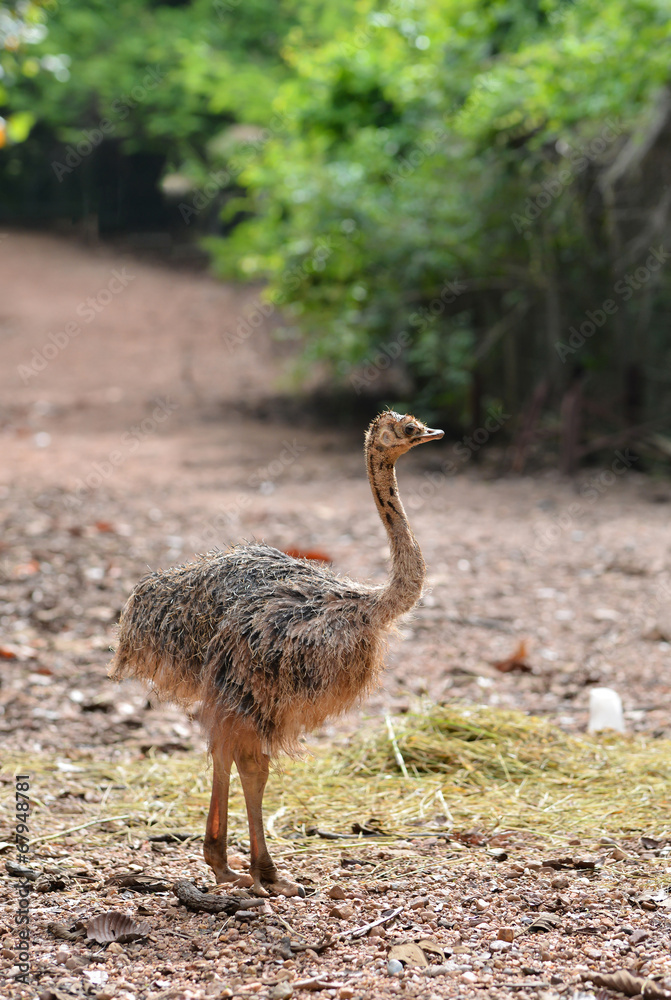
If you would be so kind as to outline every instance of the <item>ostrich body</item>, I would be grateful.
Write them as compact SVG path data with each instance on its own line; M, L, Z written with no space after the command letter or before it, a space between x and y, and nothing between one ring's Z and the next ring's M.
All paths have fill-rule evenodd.
M418 444L442 438L444 432L430 429L412 417L386 411L372 422L365 437L365 453L372 494L389 539L392 561L388 583L370 587L339 576L328 567L292 557L263 543L240 544L225 552L213 551L188 564L149 574L135 587L121 615L118 646L111 668L112 677L136 676L151 682L160 696L185 705L200 704L199 713L213 759L213 783L203 854L218 881L252 885L258 893L304 894L301 886L279 876L264 842L262 801L271 758L281 750L296 752L299 735L347 709L374 686L383 664L386 641L395 620L413 607L421 595L426 570L420 548L410 528L399 497L394 465L398 457ZM228 785L233 761L238 770L246 802L250 833L250 877L230 870L227 861Z

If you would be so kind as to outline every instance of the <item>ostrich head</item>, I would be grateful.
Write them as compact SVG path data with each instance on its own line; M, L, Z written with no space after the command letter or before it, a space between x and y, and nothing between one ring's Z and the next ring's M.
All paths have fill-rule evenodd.
M372 421L366 433L366 451L374 450L380 453L386 452L390 462L395 462L398 457L417 445L441 439L445 432L441 430L428 428L424 423L410 415L401 415L389 409L381 414Z

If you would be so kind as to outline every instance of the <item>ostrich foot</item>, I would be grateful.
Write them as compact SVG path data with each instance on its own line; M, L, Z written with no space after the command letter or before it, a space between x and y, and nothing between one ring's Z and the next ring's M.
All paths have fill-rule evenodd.
M215 880L217 884L231 884L235 887L240 888L251 888L254 884L254 879L248 874L235 871L227 866L214 868Z
M305 891L302 885L287 879L280 877L276 872L270 877L265 877L262 875L256 875L254 879L253 890L257 895L266 897L269 896L282 895L288 897L297 896L305 899Z

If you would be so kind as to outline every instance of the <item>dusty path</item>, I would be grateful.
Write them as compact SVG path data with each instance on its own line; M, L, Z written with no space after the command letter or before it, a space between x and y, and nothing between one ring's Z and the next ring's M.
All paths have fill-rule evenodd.
M104 675L115 620L129 590L146 568L164 566L241 537L261 537L278 546L325 550L338 570L359 578L383 580L388 548L364 476L361 433L311 425L305 414L289 419L275 401L288 384L289 352L272 341L265 321L256 328L258 294L51 237L11 233L0 244L0 730L6 752L61 764L63 774L84 769L86 760L109 762L203 747L197 729L178 709L150 704L138 684L112 685ZM621 691L629 729L668 734L671 687L671 530L668 486L651 482L613 456L616 472L592 472L573 485L553 476L497 480L463 460L465 449L448 442L408 457L398 469L402 493L429 567L428 593L391 652L383 686L365 707L310 740L344 739L368 715L412 707L420 698L475 701L545 714L570 730L585 726L589 688L604 683ZM505 996L512 976L519 997L537 995L522 979L578 983L586 958L551 936L496 958L478 936L519 920L522 907L548 908L557 893L528 869L498 902L493 926L479 912L483 895L498 892L496 862L484 854L472 864L443 858L442 847L420 841L380 853L413 874L392 885L387 907L429 893L405 935L435 935L454 952L451 967L429 992L409 969L404 980L382 979L381 994ZM162 898L146 903L158 921L180 928L157 950L163 972L142 945L132 946L136 980L124 954L108 955L108 993L82 981L82 965L64 966L70 954L89 956L84 944L60 946L43 930L54 913L74 919L108 904L137 912L127 893L87 887L44 896L38 952L41 983L77 995L149 998L225 996L260 977L259 948L279 967L272 943L286 931L228 930L213 952L214 918L187 917ZM337 950L318 967L312 952L284 964L285 980L327 969L337 983L343 963L353 978L327 996L377 997L367 977L385 976L387 949L384 937ZM607 914L588 946L613 937L611 957L627 951L633 923L649 941L652 971L664 972L661 916L632 910L623 894L604 900L594 902ZM141 865L173 877L205 875L197 846L162 859L145 843L135 845ZM318 856L311 862L314 879L343 881L362 919L374 896L357 894L357 873L335 872ZM129 864L124 832L94 860L105 877ZM77 835L38 854L42 864L74 855L85 868L86 841ZM280 903L280 912L312 939L310 908L331 905ZM510 656L524 640L532 673L501 673L491 664ZM4 968L14 967L13 925L0 921ZM57 821L61 795L77 817L77 793L53 788L47 797ZM576 878L576 912L593 904ZM183 938L202 959L185 959ZM178 967L181 986L171 987L169 973ZM455 474L440 472L446 459L458 466ZM0 841L13 835L5 816ZM498 447L494 433L482 452ZM14 791L11 773L0 777Z
M306 417L293 423L278 419L268 402L286 385L288 366L264 325L247 337L242 321L259 318L257 292L223 287L207 277L172 271L49 237L12 233L0 245L0 419L2 423L3 563L12 596L51 592L39 569L24 582L16 568L53 543L69 554L54 528L105 521L124 532L104 539L123 564L116 574L76 582L79 601L118 609L132 580L145 568L187 558L195 551L242 537L264 537L276 545L326 549L339 570L358 577L381 579L385 571L386 541L369 496L361 459L359 433L311 428ZM603 682L620 689L632 727L665 728L671 683L671 614L669 489L652 484L634 471L586 474L578 487L553 477L488 480L462 460L449 443L409 456L400 469L401 487L428 564L430 588L423 606L405 629L405 643L394 647L383 692L367 708L406 703L424 690L434 699L458 696L553 714L567 726L583 724L589 686ZM41 630L30 607L26 615L6 614L1 621L4 641L29 643ZM527 640L533 675L500 675L490 664L512 654L519 639ZM97 566L99 538L93 537L79 557ZM446 458L459 466L461 474L442 476L439 466ZM81 332L59 341L72 322ZM54 629L41 636L50 648Z

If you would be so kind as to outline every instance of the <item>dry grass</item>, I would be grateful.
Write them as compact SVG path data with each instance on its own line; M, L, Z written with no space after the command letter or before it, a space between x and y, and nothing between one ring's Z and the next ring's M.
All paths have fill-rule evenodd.
M649 833L659 836L671 833L671 743L644 737L571 736L546 721L516 713L479 708L433 706L424 713L395 718L392 730L377 724L368 737L354 736L347 748L321 752L304 762L287 762L279 774L271 775L266 800L266 815L272 834L300 850L305 831L310 825L344 834L373 815L388 835L397 837L467 828L521 830L558 843L573 835L623 837ZM36 841L85 838L88 844L170 830L202 835L209 794L210 772L204 757L188 754L133 759L118 763L96 761L74 752L67 760L5 759L4 780L18 771L30 773L33 799L32 834ZM244 807L237 778L232 782L231 835L246 837ZM322 842L324 849L341 849L345 841ZM11 825L10 802L6 798L2 811Z

